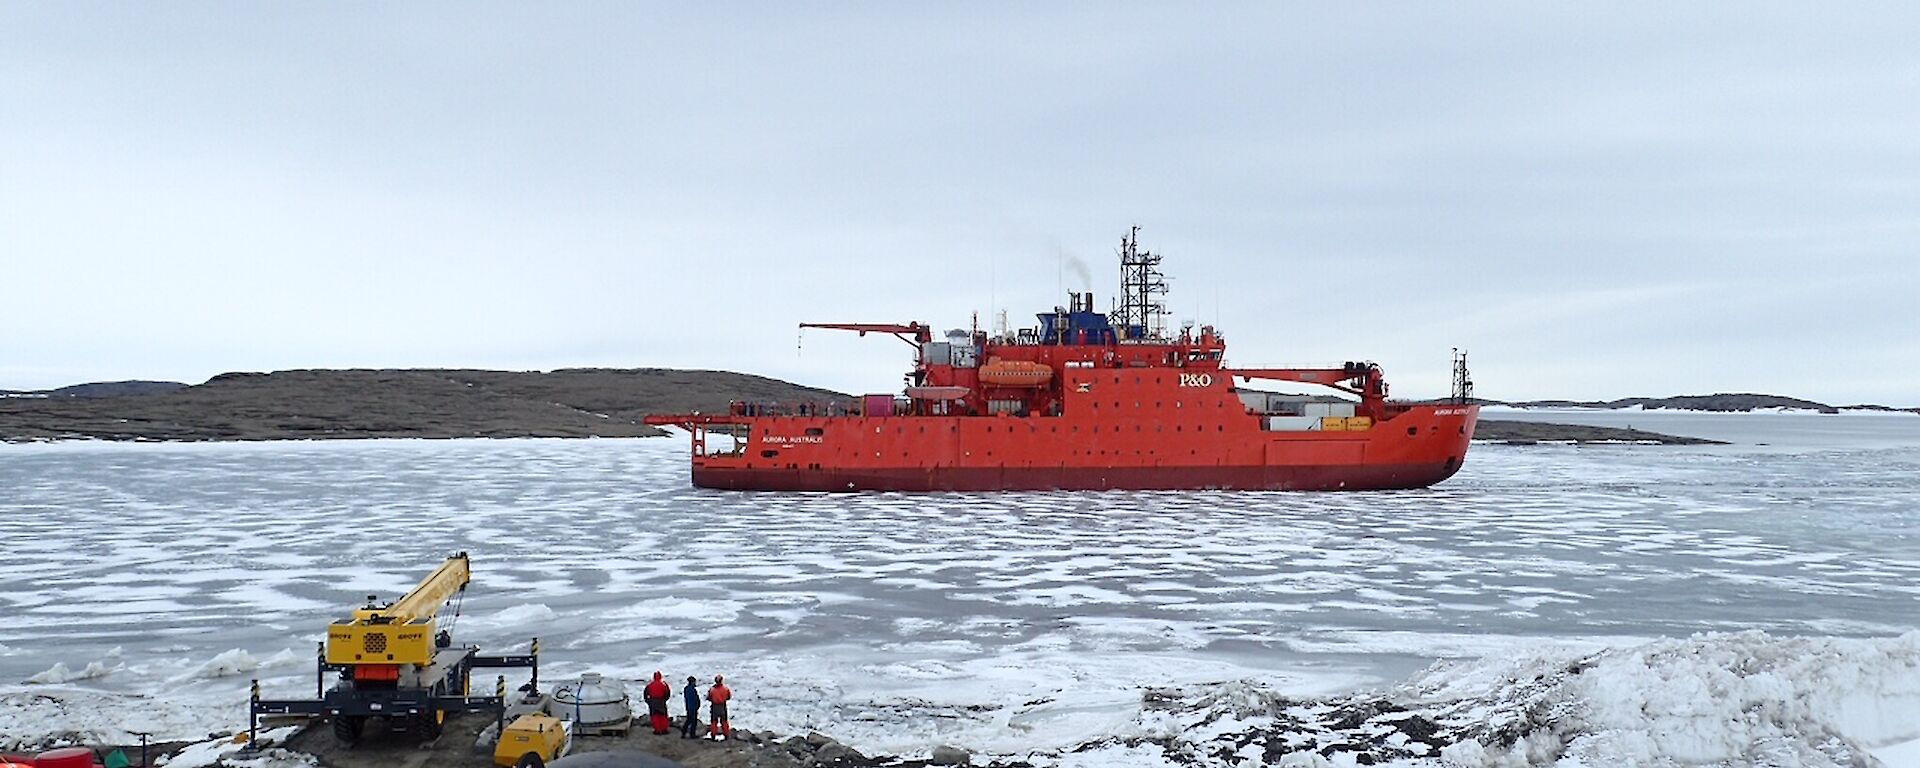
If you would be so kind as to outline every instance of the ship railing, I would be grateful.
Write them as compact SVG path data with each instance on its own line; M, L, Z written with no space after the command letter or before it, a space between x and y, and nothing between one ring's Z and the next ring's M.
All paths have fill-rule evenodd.
M852 401L813 401L791 402L769 401L732 401L729 407L733 416L857 416L862 414L861 403Z

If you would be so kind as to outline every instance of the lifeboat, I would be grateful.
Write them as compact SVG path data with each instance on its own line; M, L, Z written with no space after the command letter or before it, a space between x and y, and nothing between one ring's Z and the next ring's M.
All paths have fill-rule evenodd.
M1014 388L1038 388L1049 384L1053 371L1048 365L1025 361L1011 361L994 358L981 367L979 373L979 381L986 386Z

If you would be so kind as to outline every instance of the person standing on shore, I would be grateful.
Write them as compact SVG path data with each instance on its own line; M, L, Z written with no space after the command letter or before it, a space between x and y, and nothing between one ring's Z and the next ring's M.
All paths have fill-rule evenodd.
M727 704L731 697L731 691L724 683L724 677L716 674L713 685L709 690L707 698L711 705L709 737L721 740L730 739L731 729Z
M700 699L696 677L689 676L683 691L686 715L681 731L682 738L697 738L698 713L700 709Z
M663 673L656 671L652 681L644 687L643 696L648 708L653 732L657 735L669 733L670 728L670 719L668 714L667 703L671 693L670 685L664 681Z

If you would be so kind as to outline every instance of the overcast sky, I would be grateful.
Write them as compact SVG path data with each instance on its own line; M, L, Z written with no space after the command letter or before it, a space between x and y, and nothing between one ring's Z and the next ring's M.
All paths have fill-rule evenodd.
M1469 349L1481 395L1509 400L1761 391L1832 401L1920 405L1920 9L1915 4L1093 4L628 4L324 3L110 4L9 2L0 19L0 388L24 389L130 377L198 382L223 371L324 367L703 367L753 372L852 392L896 390L910 350L891 339L795 330L799 321L926 322L949 329L1006 309L1017 327L1087 287L1106 308L1118 282L1114 246L1130 224L1165 258L1175 317L1222 327L1234 365L1273 366L1376 359L1404 397L1445 394L1449 348Z

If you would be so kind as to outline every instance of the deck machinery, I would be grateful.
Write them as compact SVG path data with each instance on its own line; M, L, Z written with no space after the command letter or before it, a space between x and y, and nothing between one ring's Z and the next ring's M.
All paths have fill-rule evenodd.
M379 718L393 731L407 731L424 741L439 737L447 712L504 711L506 691L501 677L489 695L472 695L472 672L482 668L529 668L537 690L539 645L536 637L527 655L481 656L477 645L453 646L450 630L436 624L442 606L458 605L470 580L469 556L463 551L448 558L408 594L391 603L378 603L373 595L352 617L330 623L326 640L318 646L315 699L261 699L257 679L252 686L249 726L256 728L261 715L311 715L328 717L336 737L345 744L359 741L369 721ZM332 688L324 688L329 673L337 679Z

